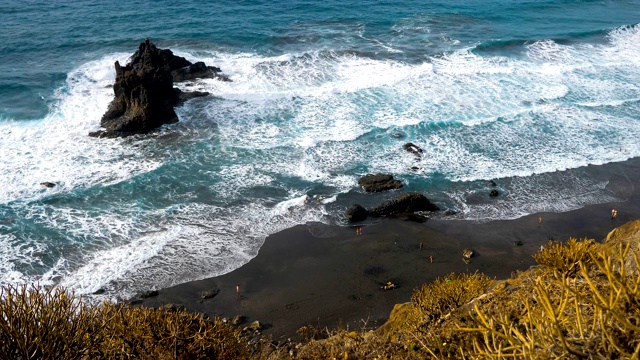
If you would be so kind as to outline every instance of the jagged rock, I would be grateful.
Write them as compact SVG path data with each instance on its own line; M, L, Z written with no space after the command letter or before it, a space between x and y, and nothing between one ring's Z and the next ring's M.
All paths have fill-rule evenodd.
M173 88L173 81L170 71L170 66L157 48L148 39L141 43L138 50L133 56L129 64L123 67L116 61L115 65L116 73L116 81L113 87L115 96L108 109L101 119L101 125L106 129L103 133L93 134L98 136L109 135L121 136L138 133L144 133L159 127L164 124L173 123L179 121L173 107L180 101Z
M183 57L178 56L174 55L170 49L158 49L158 53L160 57L164 63L164 70L171 72L192 65L192 63ZM136 60L132 60L132 64L134 64ZM134 56L135 59L135 53Z
M171 72L174 82L180 82L197 79L198 78L216 78L223 81L231 81L228 77L222 74L221 73L221 69L216 67L211 66L207 66L204 62L196 62L185 67L174 70Z
M428 200L423 194L417 193L406 193L383 203L369 210L369 214L376 216L387 216L400 213L404 213L420 211L436 211L440 209Z
M496 182L492 180L489 180L487 183L488 186L495 187L497 186Z
M47 188L52 188L56 186L56 184L51 182L42 182L39 184Z
M178 118L174 110L174 106L178 105L181 99L189 97L173 87L173 80L172 72L191 67L191 63L182 57L176 56L168 49L159 49L147 39L139 47L126 66L121 66L119 62L115 62L116 78L113 88L115 97L104 114L100 123L105 129L90 133L93 137L117 137L135 134L146 133L163 125L177 122ZM202 96L201 92L191 96Z
M362 206L357 204L352 204L345 212L345 218L350 222L357 222L365 220L368 216L369 215L367 210L363 207Z
M498 190L494 189L489 192L489 196L494 197L500 196L499 195L499 194Z
M403 145L404 150L414 154L415 156L420 157L423 152L423 149L422 149L418 146L410 142Z
M358 184L361 185L366 192L380 192L392 189L400 189L403 185L399 180L395 180L392 175L386 174L368 174L358 179Z
M220 290L218 289L213 289L211 290L207 290L202 292L201 294L201 298L204 299L209 299L214 297L218 294Z

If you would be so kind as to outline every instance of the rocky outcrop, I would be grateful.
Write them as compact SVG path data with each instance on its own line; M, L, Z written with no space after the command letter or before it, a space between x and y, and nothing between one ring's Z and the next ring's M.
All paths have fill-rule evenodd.
M404 150L405 150L413 154L417 157L421 157L422 153L423 153L423 149L418 146L410 142L403 145Z
M100 123L104 130L93 132L88 135L98 137L116 137L149 132L163 125L177 122L178 118L173 108L183 99L189 98L189 94L185 94L173 87L174 78L173 73L182 74L178 78L215 77L219 69L206 66L202 63L191 69L195 65L183 58L175 55L168 49L159 49L147 39L140 46L126 66L121 66L117 60L115 64L116 74L116 79L113 87L115 98L110 104ZM208 95L205 93L197 93L192 96Z
M392 175L384 174L367 174L358 180L358 184L361 185L366 192L380 192L393 189L397 189L402 188L402 184L399 180L395 180Z
M196 62L185 67L179 68L171 72L174 82L179 82L197 79L200 78L216 78L223 81L230 81L230 79L226 76L221 73L221 69L216 67L206 65L202 62Z
M369 214L367 210L363 207L362 206L357 204L352 204L345 212L345 217L347 221L352 222L357 222L365 220L368 216Z
M606 245L613 249L625 249L628 247L625 258L623 260L626 271L630 274L639 274L638 264L633 257L637 255L640 260L640 220L636 220L625 224L613 230L609 233L604 241Z
M436 211L440 209L437 206L429 201L423 194L411 192L401 195L393 199L387 201L369 210L369 215L380 216L387 216L402 213L407 213L419 211Z

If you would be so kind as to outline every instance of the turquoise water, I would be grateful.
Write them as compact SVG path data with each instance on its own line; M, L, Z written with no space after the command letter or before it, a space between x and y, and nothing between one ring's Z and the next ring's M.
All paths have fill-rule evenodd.
M350 1L224 1L213 4L189 1L137 1L116 4L96 1L18 2L0 1L0 184L0 283L36 282L67 285L82 294L105 288L107 297L127 296L140 289L157 288L228 272L253 258L267 235L298 224L315 221L342 225L341 214L352 201L369 206L395 194L364 195L357 187L357 177L370 172L391 172L406 184L405 190L423 192L441 207L458 211L456 218L485 220L517 217L539 211L568 211L588 204L623 200L607 189L607 178L591 167L639 156L640 119L640 1ZM181 120L151 135L124 139L93 139L86 135L95 129L112 96L113 62L126 60L145 37L189 59L219 66L234 82L203 80L178 85L183 89L209 91L212 96L192 100L176 110ZM401 150L407 140L424 148L426 156L419 160ZM502 194L498 199L487 197L487 180L496 180ZM45 180L58 184L51 190L38 185Z

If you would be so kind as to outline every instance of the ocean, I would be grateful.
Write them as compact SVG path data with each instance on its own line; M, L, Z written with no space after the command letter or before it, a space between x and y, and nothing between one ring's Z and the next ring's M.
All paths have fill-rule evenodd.
M597 166L640 156L640 1L515 0L457 1L321 1L292 0L203 2L199 1L16 1L0 0L0 277L0 284L35 283L64 286L82 295L105 289L100 298L128 297L141 290L155 289L226 273L243 265L256 255L268 235L299 224L318 222L346 226L342 213L352 202L371 206L407 190L423 193L441 208L457 211L452 217L437 212L433 217L482 221L515 218L541 211L568 211L590 204L625 200L608 186L610 178ZM190 100L176 110L180 120L149 135L115 139L90 138L113 96L114 61L125 63L147 36L160 48L170 48L178 55L219 67L233 82L209 79L177 84L181 89L207 91L211 96ZM356 184L360 175L389 172L405 184L403 190L382 194L365 194ZM407 141L424 148L424 156L418 159L401 148ZM499 197L489 197L490 180L496 181ZM42 186L41 182L55 182L53 189Z

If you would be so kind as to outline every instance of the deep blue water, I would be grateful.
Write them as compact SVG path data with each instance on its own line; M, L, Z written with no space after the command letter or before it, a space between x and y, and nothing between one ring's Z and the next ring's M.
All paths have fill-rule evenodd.
M199 1L0 1L0 255L0 284L33 281L65 284L84 294L105 287L108 296L127 295L140 289L165 286L227 272L253 258L267 235L309 221L342 224L341 213L353 202L371 205L397 193L367 195L357 188L357 177L370 172L391 172L405 183L404 191L421 191L443 208L456 209L458 218L483 220L519 216L538 211L565 211L589 204L622 199L607 188L607 178L592 166L639 157L640 118L640 1L222 1L205 5ZM116 140L89 138L112 97L113 61L125 62L145 37L191 60L219 66L234 82L207 80L178 85L184 89L208 90L213 96L192 100L177 110L181 121L149 136ZM419 160L402 150L402 143L410 141L425 149L426 156ZM496 180L502 195L496 199L487 196L489 179ZM45 180L58 184L51 190L38 185Z

